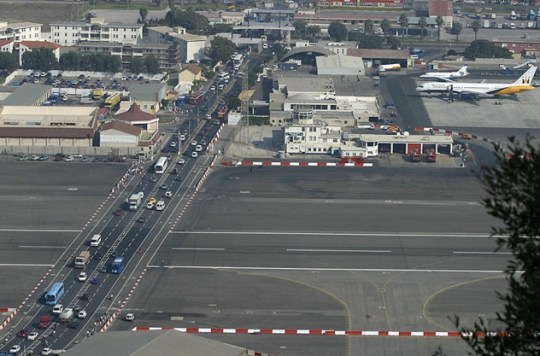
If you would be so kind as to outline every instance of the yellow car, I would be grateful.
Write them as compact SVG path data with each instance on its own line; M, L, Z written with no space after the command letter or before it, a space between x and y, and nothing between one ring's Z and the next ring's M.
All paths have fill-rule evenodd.
M156 204L158 200L154 197L150 198L152 199L149 199L148 203L155 204Z

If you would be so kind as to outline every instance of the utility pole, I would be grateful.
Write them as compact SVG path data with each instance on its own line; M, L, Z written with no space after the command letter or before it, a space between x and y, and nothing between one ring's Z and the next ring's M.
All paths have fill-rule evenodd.
M245 140L245 144L248 145L250 136L249 135L249 98L247 94L248 89L249 91L248 73L246 73L242 79L242 90L243 96L241 102L241 113L243 118L245 118L246 132Z

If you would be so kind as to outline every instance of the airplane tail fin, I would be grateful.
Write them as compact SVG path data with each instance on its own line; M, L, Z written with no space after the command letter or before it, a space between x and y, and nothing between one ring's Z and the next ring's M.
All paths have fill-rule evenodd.
M466 65L464 66L457 72L460 73L465 76L466 75L468 75L469 74L467 70L467 66Z
M513 84L516 85L532 85L532 82L537 69L537 67L535 66L531 66L527 71L516 80Z

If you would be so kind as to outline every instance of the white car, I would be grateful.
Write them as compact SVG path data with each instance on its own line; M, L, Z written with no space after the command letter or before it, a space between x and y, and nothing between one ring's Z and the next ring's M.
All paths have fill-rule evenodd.
M34 331L34 332L29 333L27 337L27 340L31 340L32 341L36 340L39 335L39 333Z
M175 148L177 144L176 141L171 141L170 144L170 146L174 148L174 146Z
M194 150L191 154L192 159L193 158L197 158L198 157L198 153L195 151Z
M191 146L195 146L199 143L198 142L194 140L194 141L191 142Z
M126 313L125 320L128 321L132 321L136 318L135 317L133 313L128 313L127 315Z
M170 191L166 191L164 196L167 198L171 198L172 196L172 192Z
M153 209L155 204L152 202L148 202L146 208L149 209Z
M53 307L52 314L55 315L60 315L62 313L63 309L63 305L61 304L57 304Z
M79 282L80 281L83 282L87 280L87 273L83 271L84 272L80 272L77 278Z
M213 84L210 88L211 91L215 91L216 88Z
M203 148L202 149L202 145L198 145L195 147L195 151L200 152L201 152Z
M51 348L45 348L41 351L41 355L51 355L53 351L53 349Z
M179 165L185 164L186 160L185 162L185 159L182 158L178 160L177 164L181 164Z
M78 315L77 315L79 319L83 319L86 318L87 314L88 313L84 310L80 310L78 313Z
M181 135L180 136L180 140L183 141L186 139L185 135L183 134Z
M69 161L67 162L72 161L74 160L74 157L71 155L69 155L65 157L64 160L65 161Z
M12 353L19 353L17 352L21 351L21 346L19 345L14 345L14 346L10 348L9 352Z

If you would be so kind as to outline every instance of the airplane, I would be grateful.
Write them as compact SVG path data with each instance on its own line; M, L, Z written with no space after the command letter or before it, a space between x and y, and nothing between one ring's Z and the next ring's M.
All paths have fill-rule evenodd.
M462 67L456 72L429 72L424 74L420 76L420 78L437 79L439 79L445 81L452 81L452 79L464 77L468 75L470 73L467 71L467 67L466 65Z
M450 95L450 100L453 101L453 94L474 96L474 98L485 97L495 97L501 95L513 95L525 91L529 91L535 89L532 83L537 67L532 65L528 70L513 83L509 84L495 83L450 82L429 82L421 83L415 90L419 92L426 92L430 95L432 92L447 93Z

